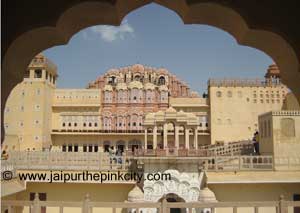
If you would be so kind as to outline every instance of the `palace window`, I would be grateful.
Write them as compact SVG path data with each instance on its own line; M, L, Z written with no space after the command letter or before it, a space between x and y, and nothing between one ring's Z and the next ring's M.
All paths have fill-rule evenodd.
M92 123L89 123L89 127L92 127Z
M78 152L78 145L76 143L74 146L74 152Z
M217 91L216 94L217 97L222 97L222 95L221 91Z
M72 145L68 145L68 152L72 152L73 148Z
M91 145L88 146L88 151L91 152L93 152L93 146Z
M71 127L71 123L68 123L68 126Z
M94 123L94 126L97 127L98 125L98 123Z
M65 127L65 123L62 123L62 126Z
M94 145L94 152L98 152L98 145Z
M160 77L159 77L158 81L158 85L165 85L165 78L166 77L162 76Z
M83 152L87 152L87 146L85 145L83 145Z

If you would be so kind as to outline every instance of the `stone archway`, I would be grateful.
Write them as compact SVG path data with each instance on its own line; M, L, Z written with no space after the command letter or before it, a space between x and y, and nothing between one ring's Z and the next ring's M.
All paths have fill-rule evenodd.
M3 113L6 101L13 88L17 83L21 82L25 71L32 58L40 52L51 47L68 43L72 36L79 31L89 26L105 24L108 25L119 25L124 17L134 10L149 3L154 2L166 7L176 12L181 18L185 24L207 24L222 29L230 34L236 39L239 44L254 47L268 54L277 64L282 74L282 82L286 84L294 93L299 102L300 99L300 89L299 85L300 79L299 65L300 57L300 40L297 36L289 34L284 23L274 21L273 25L267 25L269 19L259 22L259 20L265 17L272 17L273 11L268 12L272 14L265 14L266 10L261 11L262 15L254 10L246 10L249 8L255 9L272 7L272 5L258 5L255 3L235 3L231 1L222 1L222 3L212 0L200 0L196 1L190 0L176 0L172 1L166 0L128 0L74 1L68 0L44 5L45 7L37 10L36 18L26 19L28 13L27 9L15 11L11 8L21 8L15 6L15 1L6 1L5 4L10 11L5 13L14 18L18 18L25 24L17 27L14 22L5 34L8 38L4 42L2 53L1 112ZM26 1L30 9L35 8L35 2ZM277 5L277 10L281 10L283 6ZM4 130L2 124L2 138L4 135ZM20 13L25 17L18 17ZM43 3L41 3L37 6L42 7ZM297 26L290 25L291 29ZM295 8L290 5L290 9ZM3 115L1 122L3 125ZM286 16L291 15L287 12ZM281 28L276 25L277 23Z
M200 194L200 180L197 178L193 178L190 174L186 173L181 173L178 171L173 169L169 169L162 173L171 175L171 180L163 181L152 181L146 180L143 187L144 193L144 200L151 202L158 202L162 198L169 194L173 194L181 198L186 202L197 202Z

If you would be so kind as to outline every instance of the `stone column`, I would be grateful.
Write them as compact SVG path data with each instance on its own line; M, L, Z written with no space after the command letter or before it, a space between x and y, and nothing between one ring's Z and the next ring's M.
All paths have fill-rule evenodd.
M179 146L179 131L180 127L176 125L175 126L175 146L178 150Z
M145 128L144 133L144 147L145 145L144 149L147 150L147 128Z
M189 128L186 127L185 130L185 148L188 149L189 149Z
M167 139L168 131L168 125L166 122L163 127L163 147L164 149L167 148L168 144L167 146L168 137Z
M156 124L153 128L153 149L157 149L157 127Z
M198 149L198 127L196 127L194 131L194 148L197 149Z

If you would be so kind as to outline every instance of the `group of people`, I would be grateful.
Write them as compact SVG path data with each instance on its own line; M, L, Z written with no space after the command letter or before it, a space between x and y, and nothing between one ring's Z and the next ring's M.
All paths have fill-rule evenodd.
M115 163L122 164L122 157L123 153L121 149L117 149L115 152L114 147L110 146L108 150L110 159L110 163L114 162Z

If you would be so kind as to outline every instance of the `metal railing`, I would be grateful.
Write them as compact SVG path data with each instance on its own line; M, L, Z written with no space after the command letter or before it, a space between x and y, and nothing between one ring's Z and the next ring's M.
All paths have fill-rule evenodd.
M58 212L63 213L65 208L72 207L81 210L82 213L92 213L95 208L107 208L108 212L116 213L117 209L127 209L127 211L132 213L137 212L145 212L149 209L156 209L158 213L170 213L172 209L177 208L191 210L187 212L193 212L192 210L195 209L206 210L203 212L208 212L215 213L218 209L227 208L231 209L233 213L237 213L241 208L252 208L255 213L261 212L261 208L267 207L271 207L274 213L288 213L289 208L294 208L294 210L300 208L300 201L285 201L282 195L278 201L262 201L232 202L193 202L187 203L183 202L173 203L169 202L164 198L162 198L162 201L153 203L149 202L92 202L88 194L85 196L84 200L80 202L52 201L40 201L39 197L37 192L33 201L17 200L2 200L2 209L10 213L14 212L15 209L19 207L28 207L32 213L41 213L43 208L52 207L53 212L53 207L57 207Z

